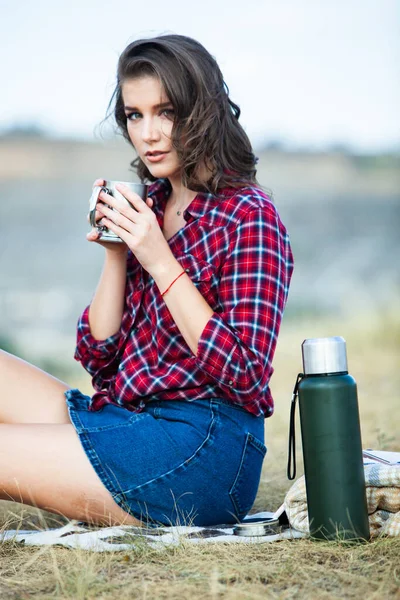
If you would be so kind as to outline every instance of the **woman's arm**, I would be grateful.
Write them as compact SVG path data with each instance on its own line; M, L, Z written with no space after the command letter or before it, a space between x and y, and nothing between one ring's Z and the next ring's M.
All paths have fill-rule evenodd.
M208 321L214 313L213 309L209 305L185 272L168 290L163 297L163 298L174 320L187 344L195 356L197 353L198 341ZM157 285L161 293L164 293L174 280L177 277L182 273L182 267L178 261L171 255L169 260L159 264L157 268L153 270L151 274Z
M125 333L121 329L125 299L126 276L127 270L127 255L125 251L118 256L107 251L101 277L91 304L84 310L78 322L77 329L77 342L75 352L75 359L94 377L93 384L96 389L102 389L106 380L112 379L118 367L116 358Z
M122 251L106 250L105 262L99 283L89 309L89 321L91 334L97 340L104 340L117 333L120 329L124 307L127 265L127 249Z
M254 209L248 213L231 235L229 249L222 268L218 291L219 301L223 308L221 312L215 313L186 274L179 278L165 295L164 300L182 335L195 356L197 366L215 380L232 400L243 405L258 400L261 392L267 388L272 372L272 362L293 268L293 261L287 233L273 207ZM159 269L152 275L162 292L183 268L172 263L169 278L164 270Z
M102 385L102 379L106 377L106 370L109 377L112 377L117 368L115 359L122 339L121 328L125 299L128 248L124 244L106 243L99 241L99 233L95 227L87 235L88 241L97 243L105 247L105 260L99 283L91 303L83 312L78 321L77 328L77 342L75 352L75 357L89 373L98 378L99 390ZM94 182L94 186L104 186L104 180L99 179ZM96 222L102 215L96 210Z

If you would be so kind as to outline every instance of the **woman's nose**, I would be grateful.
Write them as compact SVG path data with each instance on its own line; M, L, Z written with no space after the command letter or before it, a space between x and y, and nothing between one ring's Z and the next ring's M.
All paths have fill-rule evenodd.
M160 130L155 120L153 119L147 119L149 120L144 119L143 122L142 133L142 137L143 141L148 143L160 140Z

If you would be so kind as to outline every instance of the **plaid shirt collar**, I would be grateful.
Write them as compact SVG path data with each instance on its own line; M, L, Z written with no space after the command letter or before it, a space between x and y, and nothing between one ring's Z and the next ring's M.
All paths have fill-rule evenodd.
M210 192L197 192L195 197L185 211L183 215L186 221L188 221L190 216L196 219L201 217L218 206L221 197L232 196L232 192L237 192L237 189L229 188L228 187L219 189L218 196ZM156 195L157 199L154 208L155 213L160 220L163 217L165 206L171 192L171 185L167 179L160 179L153 188L150 196Z

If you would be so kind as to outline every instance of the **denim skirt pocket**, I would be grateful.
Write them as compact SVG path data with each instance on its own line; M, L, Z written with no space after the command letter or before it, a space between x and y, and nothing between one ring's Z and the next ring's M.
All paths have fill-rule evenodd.
M237 474L229 493L238 519L244 518L252 507L256 497L260 480L263 461L267 450L263 442L250 433L247 433L245 439L242 455Z

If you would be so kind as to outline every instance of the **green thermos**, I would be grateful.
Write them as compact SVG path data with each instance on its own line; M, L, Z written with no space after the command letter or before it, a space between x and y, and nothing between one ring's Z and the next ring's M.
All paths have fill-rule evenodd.
M294 436L294 412L296 391L298 391L303 452L310 534L313 538L324 539L368 540L370 536L367 506L356 382L348 373L346 350L346 341L341 337L306 339L302 345L303 372L297 379L292 405L291 430ZM294 438L291 442L293 451Z

